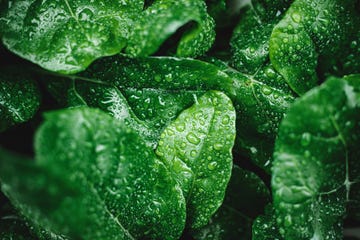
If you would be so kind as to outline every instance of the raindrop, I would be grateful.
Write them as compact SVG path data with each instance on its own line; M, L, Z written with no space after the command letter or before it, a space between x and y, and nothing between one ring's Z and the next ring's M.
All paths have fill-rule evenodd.
M197 145L200 143L200 138L195 135L195 134L191 132L187 134L186 139L191 143Z
M263 86L261 90L263 94L268 95L270 95L272 93L272 89L267 86Z
M216 168L217 164L217 162L210 162L207 167L208 167L209 170L214 170Z

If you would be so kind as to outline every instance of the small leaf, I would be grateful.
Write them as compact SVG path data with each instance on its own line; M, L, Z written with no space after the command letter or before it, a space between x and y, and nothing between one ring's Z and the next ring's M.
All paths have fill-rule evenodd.
M203 0L185 0L181 1L173 0L157 0L138 17L138 21L131 32L129 44L126 48L126 53L135 56L147 56L156 52L162 43L180 28L189 23L193 23L191 27L187 28L181 37L176 51L176 55L182 57L195 57L204 54L211 46L215 38L214 23L213 19L206 13L206 6Z
M205 225L221 204L223 200L226 187L230 178L232 165L232 156L231 151L234 143L235 135L235 113L231 101L222 93L214 91L210 91L197 100L192 107L183 111L176 120L169 125L162 133L156 153L170 170L182 189L187 203L188 223L191 228L195 229Z
M360 120L360 75L355 75L344 79L332 78L328 79L323 85L310 91L292 105L281 124L274 154L274 162L272 170L272 186L277 219L281 234L287 239L342 239L342 221L346 212L346 207L351 205L351 209L360 208L358 187L360 166L358 160L359 156L360 130L359 124Z
M36 112L40 104L40 93L37 84L35 83L30 75L24 72L20 72L14 68L2 68L0 71L0 132L5 130L10 126L28 121Z

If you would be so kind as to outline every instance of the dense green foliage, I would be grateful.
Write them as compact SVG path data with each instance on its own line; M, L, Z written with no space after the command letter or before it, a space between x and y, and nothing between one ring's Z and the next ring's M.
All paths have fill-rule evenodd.
M360 227L360 165L357 160L360 154L360 0L314 0L116 0L112 1L0 0L0 239L54 240L91 239L173 239L334 240L347 238L347 227Z

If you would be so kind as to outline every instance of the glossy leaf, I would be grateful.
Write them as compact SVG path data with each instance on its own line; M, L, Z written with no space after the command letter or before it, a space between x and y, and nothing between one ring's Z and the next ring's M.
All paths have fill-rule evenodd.
M118 53L126 46L126 37L129 31L128 27L131 14L142 9L142 1L137 0L115 1L107 2L104 5L102 1L95 0L90 4L86 1L77 0L75 1L59 1L21 0L19 1L9 1L8 8L0 22L3 42L7 48L22 57L40 65L45 68L54 71L69 73L77 72L85 69L91 62L97 58Z
M111 98L121 92L126 99L128 104L138 119L145 122L152 129L158 133L185 108L194 103L194 97L198 98L207 90L213 89L222 91L231 98L237 113L237 145L235 149L250 157L260 167L270 170L273 147L278 125L290 103L294 100L294 95L278 73L269 65L259 68L254 75L246 75L233 70L220 61L221 67L197 60L166 57L159 57L132 59L114 57L101 60L93 64L89 69L78 76L64 77L61 83L56 83L55 78L51 76L47 77L52 87L52 91L58 99L64 101L64 96L69 100L68 105L83 104L83 100L91 106L98 107L108 112L114 112L108 110L109 106L115 105L117 97ZM94 104L89 100L94 97L95 102L104 101L103 95L107 96L108 106ZM101 84L113 86L117 89L110 88L112 93L103 93Z
M206 6L203 0L185 0L181 1L173 0L157 0L137 17L137 21L131 32L128 46L126 48L126 53L135 56L147 56L157 51L163 42L178 30L187 24L192 23L191 26L186 28L179 41L176 51L176 55L184 57L195 57L204 54L211 46L214 40L215 35L214 28L214 20L206 13Z
M236 92L236 96L233 101L237 114L237 137L236 141L237 151L244 155L249 156L254 163L268 172L270 172L270 168L272 163L272 155L276 133L277 135L278 126L286 111L295 98L293 93L289 89L287 85L282 82L282 78L279 74L275 72L271 65L267 65L258 69L255 75L247 75L232 71L225 71L234 79Z
M147 147L139 135L112 117L98 110L86 108L74 108L46 114L46 121L37 132L35 144L36 156L36 163L14 162L5 159L0 161L1 166L0 171L1 175L2 189L21 210L24 215L32 219L45 228L62 233L74 238L91 239L127 239L150 238L175 239L179 237L185 224L185 203L180 189L178 189L165 167L157 158L151 148Z
M337 0L324 0L320 1L312 0L295 0L281 21L276 26L273 30L270 40L270 59L275 68L285 79L288 84L297 94L301 95L316 85L318 81L316 70L319 56L334 57L338 51L342 51L342 44L352 35L359 25L360 18L356 10L356 0L345 1Z
M258 216L254 221L252 225L252 240L281 240L283 239L279 232L276 222L275 210L271 204L270 204L266 206L264 215Z
M15 1L11 0L0 13L0 35L5 46L10 50L20 56L37 64L46 69L62 73L75 73L84 70L95 60L102 57L118 54L123 50L131 56L147 56L156 52L165 40L173 34L180 28L189 23L194 23L184 31L177 49L177 56L197 56L202 54L210 48L214 39L214 23L211 17L206 13L206 5L202 0L190 1L168 1L158 0L143 10L144 1L140 0L109 1L105 2L97 0L90 2L78 0L74 1L57 1L23 0Z
M273 20L280 16L287 10L290 5L294 0L251 0L251 4L259 19L263 20L261 21L266 21Z
M358 188L360 166L358 160L360 154L358 146L360 141L360 129L359 125L360 119L360 75L355 75L344 79L330 78L321 86L310 91L292 105L281 124L274 155L274 162L272 172L272 185L274 200L274 205L281 234L287 239L342 239L341 225L348 205L355 209L359 207L359 195Z
M236 134L235 129L235 111L229 98L221 92L211 91L199 98L195 100L195 104L191 107L183 111L176 120L171 123L162 133L156 153L170 170L182 189L187 203L188 224L191 228L195 229L206 225L210 218L222 203L227 185L230 178L232 166L232 150Z
M40 93L37 85L34 81L31 75L24 72L20 72L14 67L5 68L5 67L0 69L0 132L5 130L10 126L28 121L36 112L40 104Z
M257 69L264 65L269 59L269 41L272 30L276 23L276 19L269 21L264 21L260 20L257 14L254 9L250 8L242 15L239 23L234 30L230 43L231 45L232 55L231 66L244 73L253 74L255 73Z
M193 234L194 238L199 240L206 239L220 240L233 239L251 239L251 225L256 216L263 212L265 206L270 200L270 194L269 190L258 176L252 172L240 168L236 165L234 165L231 178L228 186L223 204L211 219L209 224L197 230Z

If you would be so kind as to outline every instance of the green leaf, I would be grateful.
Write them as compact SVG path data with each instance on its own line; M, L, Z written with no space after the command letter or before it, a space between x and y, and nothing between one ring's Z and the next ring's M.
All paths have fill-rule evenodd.
M12 240L10 239L18 240L24 240L28 239L30 240L34 240L37 238L34 238L29 230L29 227L23 219L21 219L11 207L9 203L4 203L0 208L0 238L3 240Z
M227 70L226 73L230 75L234 81L236 95L233 99L234 104L237 114L237 120L236 125L237 129L236 150L243 155L250 157L254 163L268 172L270 171L272 160L272 154L274 147L275 137L277 133L278 126L286 111L295 98L294 95L283 81L282 77L276 72L270 64L267 64L258 69L254 75L246 75L235 71Z
M266 21L273 20L278 17L282 15L288 8L290 5L294 0L251 0L251 4L258 17L258 20Z
M176 52L176 56L187 57L195 57L204 54L211 46L215 38L214 23L213 19L206 13L206 6L203 0L185 0L181 1L173 0L157 0L137 17L138 19L130 34L129 44L126 48L126 53L135 56L147 56L156 52L164 41L186 24L191 23L190 27L186 28L179 41Z
M18 239L20 240L25 239L34 240L38 239L43 240L65 240L68 239L64 236L58 235L52 232L43 229L36 224L32 219L30 220L26 219L12 206L7 198L2 199L3 195L0 191L1 208L0 206L0 235L1 239L9 239L7 240ZM1 161L9 161L9 164L13 164L15 162L19 162L21 163L15 166L23 169L31 160L23 156L13 154L7 151L0 147L0 165L2 166ZM15 201L17 206L22 211L32 211L27 206ZM1 170L0 171L13 170L6 174L14 174L14 168L9 167L11 166L6 166L5 169ZM18 183L16 183L20 188L22 190L28 186L23 185L21 181L20 182L18 178ZM1 182L1 190L5 189L6 192L7 185ZM38 177L30 176L36 179L34 182L40 179ZM31 189L36 191L39 189L33 188ZM41 185L44 182L37 182ZM44 206L46 205L46 201L44 201ZM20 169L16 169L17 172Z
M40 104L40 93L37 84L33 80L32 76L25 72L19 71L16 67L4 68L6 67L0 69L0 132L5 130L10 126L28 121L36 112Z
M268 61L269 57L269 41L271 33L273 28L276 23L276 19L268 22L264 22L260 20L257 14L254 9L250 8L242 15L239 23L234 30L230 43L232 52L231 66L244 73L254 74L258 68L262 66Z
M193 106L183 111L176 120L171 123L162 133L156 153L170 170L182 189L187 203L188 225L194 229L201 227L207 224L210 218L222 203L227 185L230 178L232 166L232 150L236 134L235 129L235 111L229 98L221 92L214 91L210 91L197 100Z
M283 239L280 234L276 222L275 210L271 204L268 204L265 209L265 214L257 217L254 221L252 225L252 240L281 240Z
M100 57L104 56L113 55L120 52L125 46L128 33L129 22L132 14L141 11L143 2L139 0L132 0L104 2L97 0L92 2L90 5L88 1L60 1L20 0L18 1L9 1L8 9L4 14L0 22L2 39L4 44L8 49L22 57L40 65L45 68L54 71L66 73L71 73L78 72L85 69L91 62Z
M242 169L235 165L234 165L231 178L228 186L223 204L211 219L209 224L197 230L193 234L194 238L199 240L204 239L220 240L233 239L251 239L251 226L252 222L259 214L263 212L265 206L270 200L270 194L269 190L258 176L252 172Z
M342 221L346 212L346 207L350 205L353 210L359 207L359 172L360 166L358 160L359 156L360 130L359 124L360 120L360 75L355 75L344 79L332 78L328 79L323 85L310 91L292 105L286 115L281 124L274 155L274 162L272 170L272 185L274 201L280 232L286 239L342 239Z
M45 228L56 232L65 234L72 238L91 239L132 239L147 238L176 239L180 236L185 224L185 202L180 189L176 187L175 183L163 164L158 160L151 148L147 147L139 135L114 118L98 110L86 108L74 108L53 112L46 114L46 121L37 132L35 141L36 163L16 162L5 159L1 159L0 173L2 185L2 189L23 214Z
M280 75L268 63L257 70L255 75L246 75L229 68L225 63L218 61L221 67L198 60L167 57L157 57L132 59L117 57L112 57L97 61L89 69L77 76L63 76L63 80L48 75L53 94L60 100L64 101L64 95L68 105L72 106L86 103L90 106L99 107L115 116L124 117L120 110L113 110L117 103L119 92L125 97L127 104L138 119L146 123L148 127L156 131L149 134L150 138L156 137L170 121L176 118L181 111L194 103L194 97L199 98L205 91L213 89L223 91L232 101L235 107L237 115L237 142L235 150L249 156L257 165L270 171L273 148L278 125L288 107L295 97ZM99 102L107 102L107 104L99 104ZM104 86L109 85L108 91ZM57 83L56 79L61 81Z
M46 69L62 73L75 73L84 70L95 60L102 57L118 54L124 49L127 54L134 56L147 56L156 52L164 41L176 32L180 28L187 24L191 24L182 35L177 50L177 56L197 56L202 54L210 48L214 39L214 23L211 17L206 13L206 5L202 0L190 1L172 1L158 0L143 10L144 0L119 0L107 2L96 0L91 2L78 0L74 1L60 1L23 0L15 1L11 0L0 13L0 37L7 48L18 55L37 64Z
M219 89L221 85L232 89L232 80L215 66L195 60L164 57L131 59L127 58L114 57L97 61L86 71L79 76L45 76L51 93L66 106L86 105L99 108L109 113L118 119L124 119L133 127L139 130L151 145L156 146L161 132L173 120L179 115L181 111L191 106L197 97L201 96L209 89Z
M345 1L337 0L326 0L322 1L310 0L296 0L290 7L281 21L274 27L270 40L270 59L275 68L285 79L288 84L297 94L301 95L316 85L318 81L316 70L319 56L334 57L338 51L342 51L344 42L347 42L349 37L358 29L360 18L356 10L356 0Z

